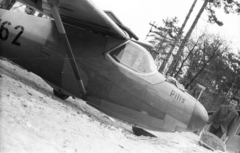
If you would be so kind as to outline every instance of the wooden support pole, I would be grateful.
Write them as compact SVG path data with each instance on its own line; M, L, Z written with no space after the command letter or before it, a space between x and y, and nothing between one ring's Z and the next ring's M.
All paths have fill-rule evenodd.
M86 94L87 94L82 80L80 74L79 70L78 69L77 64L75 60L75 57L72 51L72 49L70 45L69 41L64 28L61 18L56 5L56 1L53 1L49 2L54 19L58 30L64 43L65 43L66 50L72 67L76 78L79 86L83 91L83 99L86 99Z

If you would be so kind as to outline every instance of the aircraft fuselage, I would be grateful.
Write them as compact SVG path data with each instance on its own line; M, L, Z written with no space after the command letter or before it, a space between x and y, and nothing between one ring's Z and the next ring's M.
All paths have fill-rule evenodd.
M124 40L110 37L72 26L65 22L64 26L78 66L83 82L88 94L87 100L90 104L103 111L111 115L130 122L142 127L153 130L176 131L194 131L204 126L208 117L206 112L202 105L195 99L183 91L179 89L173 84L166 82L165 78L158 72L146 75L143 75L135 72L114 60L109 53L132 41L130 40ZM41 77L55 89L69 95L76 97L81 98L82 94L82 90L78 85L63 43L53 20L17 13L4 10L0 10L0 23L1 27L0 40L0 55L7 58Z

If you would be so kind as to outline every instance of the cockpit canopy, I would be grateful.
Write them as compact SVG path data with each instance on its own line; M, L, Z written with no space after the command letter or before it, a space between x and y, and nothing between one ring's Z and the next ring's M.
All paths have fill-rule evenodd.
M116 61L121 63L131 69L139 73L146 74L153 73L157 71L157 68L151 55L146 49L139 45L133 42L129 41L128 43L113 51L110 54Z

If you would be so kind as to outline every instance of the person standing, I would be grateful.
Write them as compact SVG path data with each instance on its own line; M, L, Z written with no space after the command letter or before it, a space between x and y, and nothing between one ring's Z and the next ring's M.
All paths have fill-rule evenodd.
M212 133L220 138L222 137L222 135L226 133L226 136L229 136L238 117L238 113L236 110L236 108L239 104L239 99L238 99L234 97L232 98L231 99L229 105L222 105L214 112L212 116L211 115L208 121L208 125L209 124L213 123L212 124L210 128L209 132Z

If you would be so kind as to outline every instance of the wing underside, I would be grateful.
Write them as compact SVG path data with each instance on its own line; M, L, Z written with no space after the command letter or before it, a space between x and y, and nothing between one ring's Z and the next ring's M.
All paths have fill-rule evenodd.
M88 30L106 35L112 37L116 37L124 39L128 39L128 37L123 31L113 20L109 18L107 14L97 7L89 0L59 0L58 7L61 18L63 22L63 23ZM36 10L48 16L52 17L52 14L50 6L48 3L48 0L17 0L22 3L23 3Z

